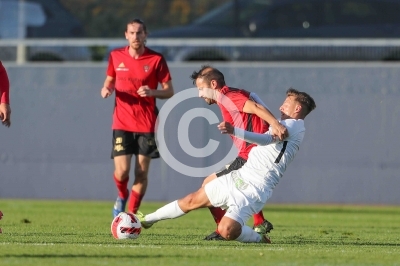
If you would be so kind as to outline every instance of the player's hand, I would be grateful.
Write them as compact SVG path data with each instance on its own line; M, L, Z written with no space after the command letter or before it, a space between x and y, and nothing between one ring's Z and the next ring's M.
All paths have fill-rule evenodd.
M0 103L0 119L3 125L7 127L10 127L11 123L11 109L9 105L9 104L4 103Z
M220 130L222 134L233 134L234 132L234 128L229 122L223 121L225 122L222 122L217 126L219 130Z
M153 96L152 91L153 91L149 86L145 85L143 86L141 86L137 91L138 95L142 97L151 97Z
M275 124L277 125L272 126L272 135L276 136L281 140L282 140L288 137L289 135L288 131L286 127L279 123Z
M113 91L113 89L105 87L104 86L101 90L101 94L102 98L106 98L112 95Z

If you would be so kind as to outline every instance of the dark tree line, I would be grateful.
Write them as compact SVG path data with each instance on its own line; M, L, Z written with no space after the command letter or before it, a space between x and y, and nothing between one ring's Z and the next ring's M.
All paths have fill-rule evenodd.
M86 36L99 38L114 37L121 37L125 29L126 22L134 18L140 18L144 20L150 30L148 31L169 27L187 24L204 14L210 10L231 0L84 0L59 0L61 4L81 21L84 27Z

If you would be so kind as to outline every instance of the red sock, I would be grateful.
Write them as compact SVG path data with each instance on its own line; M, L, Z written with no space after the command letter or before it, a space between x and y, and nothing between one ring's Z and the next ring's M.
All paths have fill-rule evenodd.
M115 174L114 177L114 181L116 185L118 192L118 197L122 198L123 199L127 199L129 195L129 190L128 192L127 186L129 179L129 177L124 180L125 181L120 181L116 179Z
M259 225L263 223L265 219L263 215L263 212L261 211L258 213L253 215L254 222L254 226L255 226Z
M142 195L132 190L131 191L128 207L128 211L132 213L136 213L140 206L142 199L144 195Z
M217 228L222 218L225 214L226 212L226 210L222 210L221 208L217 207L210 207L209 209L217 225ZM218 232L218 230L215 231Z

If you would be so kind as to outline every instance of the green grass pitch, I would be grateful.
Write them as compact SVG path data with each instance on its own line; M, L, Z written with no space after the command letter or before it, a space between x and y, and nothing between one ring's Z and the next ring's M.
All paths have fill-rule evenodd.
M203 241L203 237L216 228L207 209L194 211L183 217L174 220L162 221L154 225L151 229L143 230L141 236L135 240L114 240L110 232L112 202L31 200L1 200L0 202L0 209L4 214L0 227L4 231L0 235L0 265L74 265L140 265L144 266L181 265L260 265L400 265L400 207L388 206L280 205L266 205L264 210L266 218L274 224L274 229L270 234L273 244L244 244L233 241ZM147 213L156 210L163 203L144 203L140 211Z

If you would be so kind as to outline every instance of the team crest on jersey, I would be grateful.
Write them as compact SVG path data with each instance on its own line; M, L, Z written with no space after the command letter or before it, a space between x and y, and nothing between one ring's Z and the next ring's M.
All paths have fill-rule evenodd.
M148 65L144 65L144 67L143 67L145 72L148 72L150 68Z
M126 65L122 62L121 62L116 69L116 71L129 71L129 69L124 66Z

